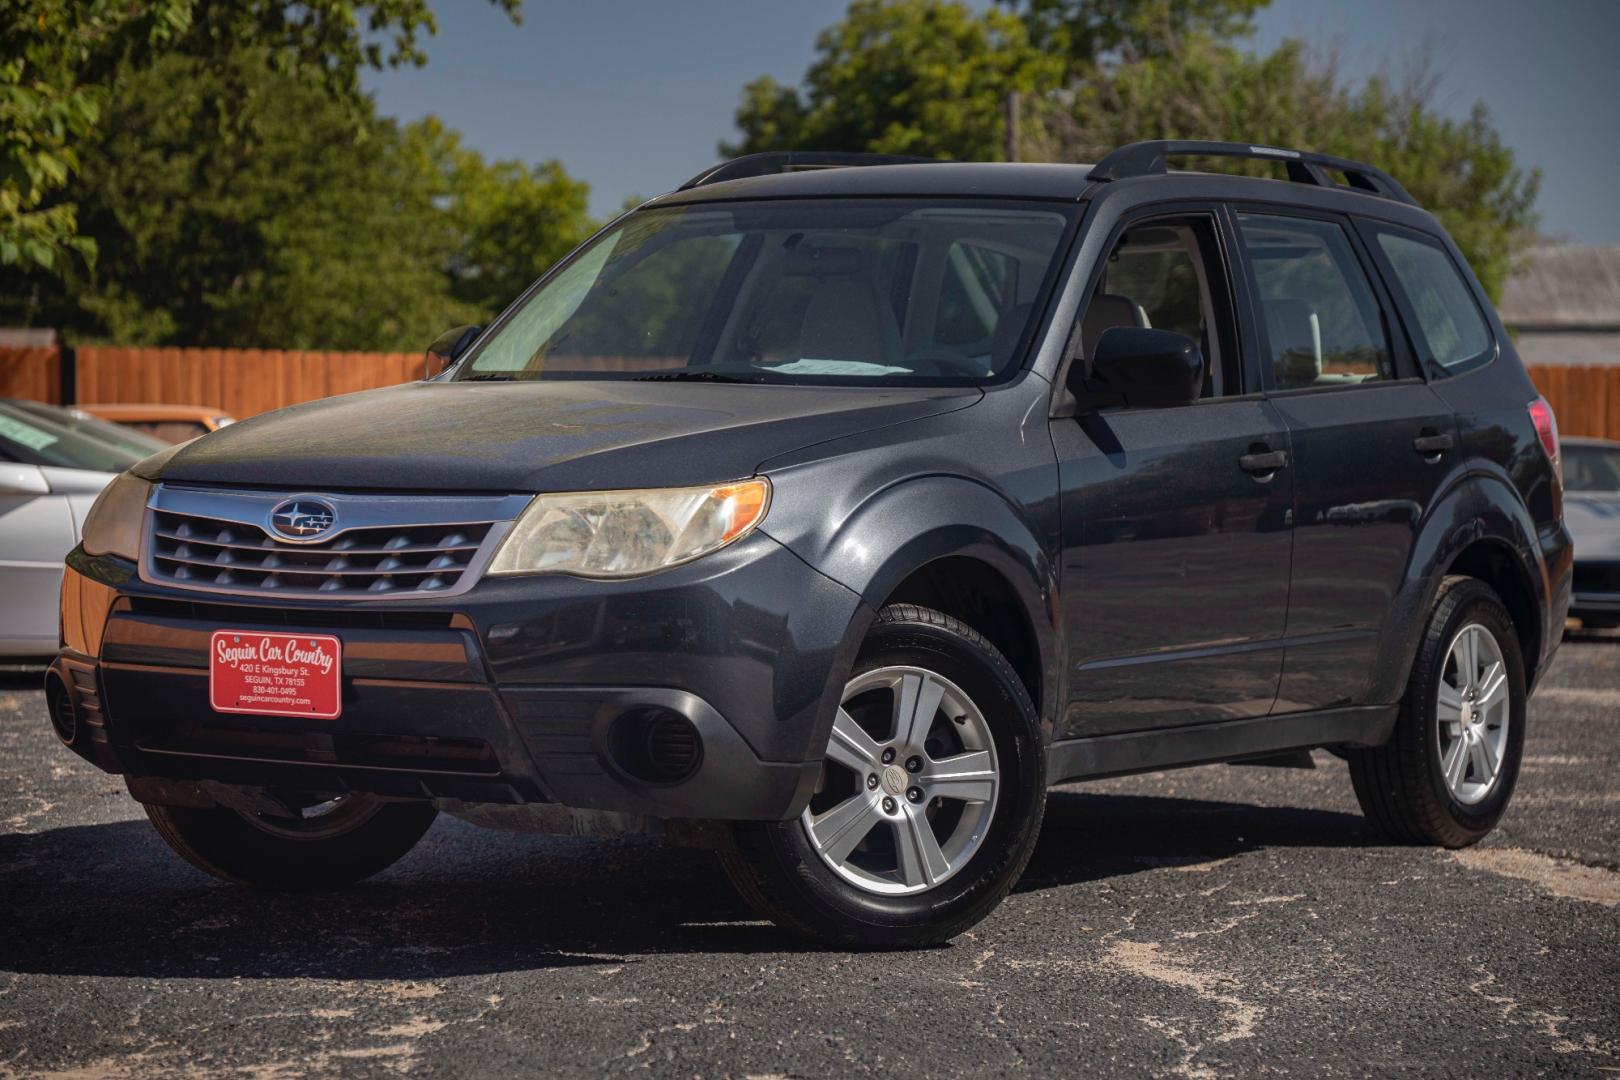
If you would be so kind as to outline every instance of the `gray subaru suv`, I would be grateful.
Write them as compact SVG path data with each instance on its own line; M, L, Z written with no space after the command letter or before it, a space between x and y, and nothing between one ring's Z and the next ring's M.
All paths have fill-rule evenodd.
M408 852L441 811L477 822L593 834L639 832L712 848L739 891L782 926L843 945L906 946L948 939L987 914L1012 887L1035 845L1049 783L1224 761L1286 762L1315 747L1341 755L1370 820L1393 840L1457 847L1481 839L1504 813L1520 769L1527 699L1557 649L1572 582L1555 425L1481 288L1438 222L1378 168L1297 151L1214 143L1126 145L1095 166L938 163L831 154L764 154L726 163L614 221L535 284L489 328L450 331L429 350L445 370L425 381L300 405L254 418L144 460L110 486L92 511L62 587L62 648L47 677L51 723L69 748L126 781L166 841L198 867L230 882L276 889L338 888L381 870ZM1169 169L1170 160L1217 155L1271 161L1272 179Z

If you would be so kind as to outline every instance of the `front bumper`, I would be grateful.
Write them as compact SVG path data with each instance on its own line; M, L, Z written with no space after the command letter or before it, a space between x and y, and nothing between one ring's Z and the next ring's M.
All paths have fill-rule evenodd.
M142 582L128 561L72 553L62 591L63 649L50 675L53 720L70 747L102 769L135 777L494 803L542 802L668 818L781 820L801 812L817 778L840 688L869 614L855 594L820 574L761 532L697 563L633 581L603 582L553 576L486 580L459 596L410 601L317 601L205 594ZM332 721L215 713L208 703L207 641L218 628L328 633L343 640L342 714ZM675 782L648 781L626 766L614 728L622 716L663 709L686 718L702 742L694 772Z

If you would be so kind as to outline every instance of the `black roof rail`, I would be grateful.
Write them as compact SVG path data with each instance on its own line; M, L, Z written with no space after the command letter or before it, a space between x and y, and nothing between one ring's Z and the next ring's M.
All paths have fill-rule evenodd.
M1333 169L1343 173L1349 187L1416 206L1417 202L1394 178L1380 169L1358 162L1310 152L1256 145L1199 140L1156 140L1131 143L1109 153L1088 173L1088 180L1109 181L1124 178L1163 174L1168 171L1167 159L1174 156L1222 156L1284 162L1289 180L1325 187L1340 187L1324 170Z
M685 190L730 180L787 172L834 168L882 165L938 163L939 159L915 156L833 151L770 151L746 155L723 162L689 179L678 190Z

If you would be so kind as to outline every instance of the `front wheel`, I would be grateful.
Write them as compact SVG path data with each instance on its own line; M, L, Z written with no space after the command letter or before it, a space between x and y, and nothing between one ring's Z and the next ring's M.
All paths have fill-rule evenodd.
M295 891L334 889L357 882L390 866L413 848L436 818L437 810L428 802L386 802L367 795L353 794L332 798L310 797L295 801L294 817L237 810L223 806L204 808L146 805L147 816L167 843L193 866L223 880L265 889Z
M945 941L977 922L1000 902L1022 871L1037 838L1044 805L1044 771L1037 714L1026 690L1006 659L984 637L945 614L911 605L894 605L879 612L842 695L816 794L799 819L781 823L743 823L736 827L739 852L721 858L740 893L776 923L839 946L910 947Z
M1443 583L1429 619L1390 742L1381 747L1347 752L1357 798L1370 821L1391 839L1457 848L1474 844L1492 830L1506 809L1517 779L1524 741L1527 697L1524 662L1511 617L1493 590L1476 578L1448 577Z

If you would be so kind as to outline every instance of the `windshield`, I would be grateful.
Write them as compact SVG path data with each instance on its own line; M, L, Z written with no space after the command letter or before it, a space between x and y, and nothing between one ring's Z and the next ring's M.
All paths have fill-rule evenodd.
M69 409L34 401L17 399L8 403L13 407L26 411L57 425L66 427L100 441L113 444L144 457L168 448L171 444L135 429L101 419L77 409Z
M1049 286L1075 206L1060 203L837 199L702 204L636 212L600 236L513 307L463 366L458 378L680 378L751 382L916 383L982 381L1005 372L1017 355L1033 311Z
M82 430L75 430L73 414L55 407L30 403L28 408L19 407L18 402L0 401L0 459L29 464L83 469L107 472L121 472L155 451L147 448L135 449L129 445L130 440L108 441Z
M1574 492L1593 492L1620 493L1620 448L1566 445L1563 454L1563 471L1566 490Z

